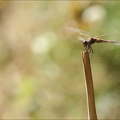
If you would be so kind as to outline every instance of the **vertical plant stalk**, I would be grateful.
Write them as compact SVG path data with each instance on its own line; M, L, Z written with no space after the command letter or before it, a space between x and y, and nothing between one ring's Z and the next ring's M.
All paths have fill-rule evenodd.
M88 120L97 120L96 108L95 105L94 90L93 81L92 77L91 68L89 56L89 53L87 51L83 51L82 54L83 65L84 67L85 76L86 82L85 80L86 86L85 85L86 89L87 104L88 116Z

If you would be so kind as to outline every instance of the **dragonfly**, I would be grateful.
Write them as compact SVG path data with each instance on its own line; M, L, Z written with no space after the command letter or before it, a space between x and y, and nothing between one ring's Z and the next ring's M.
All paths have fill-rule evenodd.
M112 40L108 40L97 38L99 37L107 35L108 34L99 35L101 36L92 37L92 36L89 32L79 29L71 27L68 27L68 29L74 32L81 34L83 36L87 38L83 38L79 37L78 39L82 41L83 45L85 48L84 50L88 51L90 54L92 52L93 54L93 50L91 46L96 43L101 43L105 42L108 43L112 43L116 45L120 45L120 42L119 42Z

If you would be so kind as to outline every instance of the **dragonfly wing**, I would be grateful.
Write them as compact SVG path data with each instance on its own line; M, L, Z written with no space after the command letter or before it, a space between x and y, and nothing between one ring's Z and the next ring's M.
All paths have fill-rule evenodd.
M68 27L68 29L72 31L80 34L87 37L91 37L91 34L89 32L75 28L71 27Z
M84 42L86 40L83 38L79 37L78 39Z
M98 36L95 36L95 38L99 38L104 36L108 36L112 34L108 33L107 34L103 34Z

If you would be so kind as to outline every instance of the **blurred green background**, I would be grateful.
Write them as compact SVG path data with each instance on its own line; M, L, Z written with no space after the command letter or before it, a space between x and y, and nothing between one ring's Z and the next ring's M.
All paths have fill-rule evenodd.
M78 39L78 35L65 28L70 27L76 27L90 32L93 36L97 36L106 33L110 34L104 37L104 39L110 39L120 41L120 2L114 1L98 1L91 1L22 1L1 1L0 4L0 119L21 119L25 118L28 119L32 118L45 119L87 119L87 113L86 96L84 74L81 56L81 52L84 48ZM120 46L104 43L106 44L97 44L93 45L94 53L91 58L92 71L93 75L97 113L99 119L120 119Z

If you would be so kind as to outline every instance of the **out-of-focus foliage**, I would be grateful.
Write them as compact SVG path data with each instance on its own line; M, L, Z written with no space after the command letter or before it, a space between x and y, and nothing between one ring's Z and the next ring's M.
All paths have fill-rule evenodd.
M84 75L81 57L81 51L84 49L81 42L77 39L78 35L68 30L67 27L76 27L90 32L94 37L106 33L111 34L103 38L107 39L111 39L120 41L120 36L119 32L120 28L120 2L111 1L107 2L99 1L101 2L91 1L17 1L1 1L0 4L0 119L21 119L25 118L54 119L60 118L61 119L86 119L87 115L86 96ZM120 119L120 93L119 95L120 87L120 47L110 44L97 44L93 45L94 53L91 58L91 62L94 82L96 103L98 118L101 119Z

